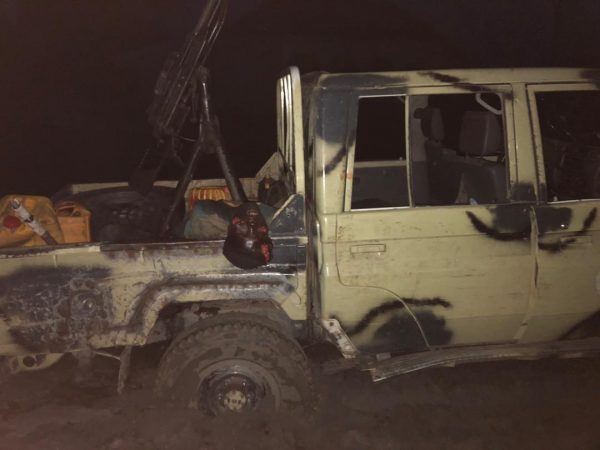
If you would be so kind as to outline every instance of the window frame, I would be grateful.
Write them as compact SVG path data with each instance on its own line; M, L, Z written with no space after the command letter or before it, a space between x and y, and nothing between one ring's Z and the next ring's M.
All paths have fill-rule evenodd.
M352 93L350 103L346 147L348 151L343 208L343 213L352 213L374 211L396 210L426 208L464 207L469 205L460 204L446 205L414 205L412 189L412 157L410 125L411 98L416 96L433 95L450 95L486 93L502 93L503 120L503 127L505 147L505 161L507 177L507 197L509 204L511 200L511 186L517 183L517 161L513 101L513 86L507 82L498 84L475 84L468 88L453 86L428 86L361 90ZM354 172L356 139L356 135L358 124L358 111L360 99L378 97L405 97L405 141L409 205L377 208L351 209ZM492 206L498 204L481 204L485 206Z

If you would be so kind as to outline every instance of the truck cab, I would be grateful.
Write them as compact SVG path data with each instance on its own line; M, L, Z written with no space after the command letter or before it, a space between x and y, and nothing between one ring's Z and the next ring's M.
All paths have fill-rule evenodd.
M600 138L597 116L600 108L599 72L581 69L491 69L349 74L320 74L313 82L308 105L306 157L307 201L316 265L313 313L344 336L337 344L349 354L394 355L473 346L520 346L599 334L600 306L600 237L597 217Z

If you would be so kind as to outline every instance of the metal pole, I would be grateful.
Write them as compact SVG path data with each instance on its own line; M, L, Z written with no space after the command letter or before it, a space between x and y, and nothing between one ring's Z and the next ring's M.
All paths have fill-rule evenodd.
M243 190L241 183L235 174L226 152L223 146L218 124L213 115L211 109L210 95L208 89L209 73L206 68L202 67L199 70L199 79L201 83L202 115L204 119L208 121L209 125L212 129L213 137L212 143L214 147L213 149L218 159L225 180L233 200L239 202L246 202L247 198Z

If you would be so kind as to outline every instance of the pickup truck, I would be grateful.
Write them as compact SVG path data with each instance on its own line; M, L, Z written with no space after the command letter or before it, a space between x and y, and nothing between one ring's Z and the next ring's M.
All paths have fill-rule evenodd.
M327 364L328 371L352 366L369 371L374 381L427 367L499 359L589 355L600 350L600 100L600 70L552 68L421 71L378 73L313 73L302 76L292 67L277 82L278 149L254 177L240 180L247 199L261 203L261 183L268 178L284 187L285 195L268 223L273 248L271 262L253 269L236 268L223 256L224 239L199 240L150 237L125 243L93 239L92 243L0 249L0 352L16 371L46 368L66 353L118 354L124 379L132 347L171 340L157 371L158 395L215 414L225 411L253 411L265 407L301 407L312 402L313 379L302 346L327 341L337 348L340 356ZM72 185L67 192L81 196L100 189L125 189L122 184ZM224 180L193 180L187 190L226 185ZM168 192L175 183L158 181L157 188ZM125 200L114 207L120 212L128 206Z

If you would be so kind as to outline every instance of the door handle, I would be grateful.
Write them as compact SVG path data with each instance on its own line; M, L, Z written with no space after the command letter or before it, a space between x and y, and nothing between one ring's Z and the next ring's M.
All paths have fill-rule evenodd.
M352 254L367 253L381 253L386 251L386 247L385 244L366 244L362 245L355 245L350 247L351 252Z

